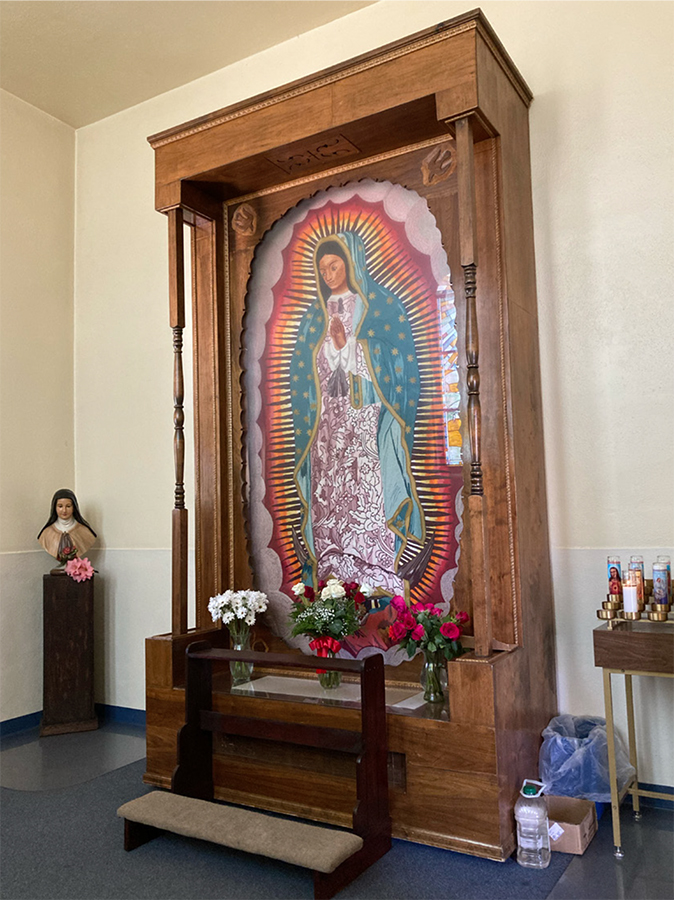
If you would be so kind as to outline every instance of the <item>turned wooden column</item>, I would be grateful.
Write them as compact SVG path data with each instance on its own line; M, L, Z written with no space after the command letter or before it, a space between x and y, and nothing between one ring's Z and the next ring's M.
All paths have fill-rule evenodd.
M471 116L456 120L457 168L459 206L460 255L464 278L465 316L466 327L465 338L467 397L467 413L470 454L470 492L468 500L468 509L471 544L470 564L475 644L475 656L489 656L492 649L492 623L488 557L488 539L481 455L481 413L479 355L479 335L477 311L478 260L477 243L473 123Z
M56 575L43 575L43 711L40 729L41 736L95 730L99 725L94 706L94 578L78 583L64 573Z
M185 465L184 410L184 381L182 352L185 321L184 224L182 208L174 208L168 212L169 232L169 284L170 324L173 334L174 366L174 458L175 476L174 507L172 515L172 634L185 634L187 630L188 546L188 512L185 507L184 469Z

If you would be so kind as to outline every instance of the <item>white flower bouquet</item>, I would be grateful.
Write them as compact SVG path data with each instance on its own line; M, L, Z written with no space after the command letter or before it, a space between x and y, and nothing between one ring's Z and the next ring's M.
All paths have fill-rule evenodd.
M234 649L242 650L250 648L250 629L255 623L257 615L262 613L267 609L268 601L266 594L258 591L249 590L237 591L228 590L209 599L208 609L214 622L221 620L228 628L230 635L230 646ZM230 662L233 685L249 682L253 667L253 662Z
M255 623L257 614L266 611L268 604L268 599L265 593L250 590L236 591L228 590L223 593L216 595L209 600L208 608L214 622L220 620L228 627L231 634L233 627L236 631L239 623L251 627Z

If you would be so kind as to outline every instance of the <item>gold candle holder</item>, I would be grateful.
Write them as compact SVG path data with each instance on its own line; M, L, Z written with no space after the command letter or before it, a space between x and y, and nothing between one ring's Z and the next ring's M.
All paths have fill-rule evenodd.
M668 612L657 612L651 611L647 614L650 621L659 622L666 622L668 618Z
M622 617L629 621L638 621L641 617L641 611L637 610L639 611L633 612L623 612Z
M602 605L605 610L618 610L622 608L622 602L618 600L608 600L604 601Z
M651 608L654 613L668 613L670 610L670 604L661 604L653 602L651 605Z
M610 620L615 618L617 614L615 609L608 609L602 608L604 609L597 610L597 618L604 620Z

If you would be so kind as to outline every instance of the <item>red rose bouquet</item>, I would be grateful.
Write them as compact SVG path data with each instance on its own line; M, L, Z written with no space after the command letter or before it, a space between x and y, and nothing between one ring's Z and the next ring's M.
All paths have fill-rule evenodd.
M425 659L425 691L424 698L429 702L436 702L443 699L442 682L442 673L445 669L445 660L452 660L465 652L460 641L463 627L469 620L469 616L463 611L445 613L433 603L418 603L408 606L403 597L397 595L392 598L391 605L397 611L396 619L389 628L389 637L394 644L399 644L406 652L409 658L413 658L419 649L423 651Z

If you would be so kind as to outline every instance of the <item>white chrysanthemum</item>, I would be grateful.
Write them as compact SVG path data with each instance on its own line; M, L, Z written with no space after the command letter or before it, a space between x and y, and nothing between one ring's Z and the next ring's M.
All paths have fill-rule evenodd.
M214 621L221 619L226 625L236 619L245 619L248 625L254 625L257 613L265 612L268 605L268 599L265 593L257 591L236 591L228 590L209 599L208 608Z
M226 601L223 595L217 595L209 599L208 609L211 614L213 621L220 619L222 615L222 611L226 604Z

